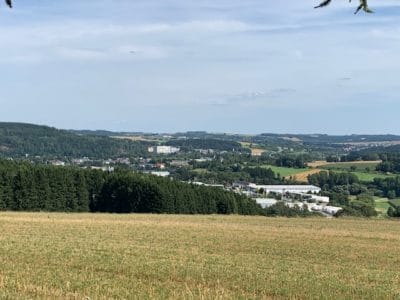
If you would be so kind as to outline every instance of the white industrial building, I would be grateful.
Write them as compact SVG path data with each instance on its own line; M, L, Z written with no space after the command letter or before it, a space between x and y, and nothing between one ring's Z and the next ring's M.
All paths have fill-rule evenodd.
M313 211L318 212L322 212L327 214L330 215L334 215L340 211L344 209L340 207L329 206L325 205L314 205L310 207L309 208Z
M275 199L261 198L257 198L255 199L257 204L258 204L263 208L267 208L271 206L276 204L279 201Z
M322 190L319 187L311 185L257 185L252 183L240 182L236 182L233 187L240 190L240 192L249 196L253 196L257 203L263 208L267 208L279 202L283 202L286 206L291 207L297 206L302 208L306 206L309 211L319 212L327 216L333 216L343 208L339 207L329 206L330 201L329 197L316 195ZM263 191L263 195L266 196L271 193L273 194L282 195L282 200L279 196L280 200L268 198L261 198L260 191Z
M326 204L330 202L330 198L325 196L321 196L313 194L308 194L298 193L300 194L293 193L296 195L300 195L302 199L306 201L310 200L310 202L321 203L322 203Z
M195 182L190 182L194 185L203 186L209 187L213 187L224 188L225 186L221 184L208 184L201 182L193 181Z
M176 153L180 151L180 148L171 146L158 146L154 147L150 147L148 148L148 152L152 153L156 152L158 154L171 154Z
M267 208L272 206L279 202L283 202L288 207L292 208L296 206L302 208L306 207L308 211L313 212L317 212L325 214L327 216L333 216L337 213L343 209L340 207L336 207L327 205L323 203L319 204L315 203L301 202L295 201L297 202L288 202L274 199L260 198L256 198L256 203L260 205L263 208Z
M249 187L258 191L262 189L265 193L274 193L283 194L287 193L300 194L306 194L310 193L317 194L321 191L321 188L311 185L263 185L249 184Z
M153 175L161 177L168 177L170 174L170 172L166 171L152 171L148 172L152 175Z

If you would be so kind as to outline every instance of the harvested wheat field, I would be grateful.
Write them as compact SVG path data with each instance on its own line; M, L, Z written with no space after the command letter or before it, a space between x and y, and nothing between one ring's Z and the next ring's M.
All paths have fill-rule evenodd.
M303 182L307 183L308 181L308 176L315 174L317 174L321 172L323 170L319 169L309 169L309 170L299 173L296 174L292 176L288 176L284 177L287 179L291 179L295 180L299 182Z
M316 161L309 163L307 163L308 167L315 168L321 167L324 166L328 166L343 165L341 166L350 165L363 165L374 164L378 164L382 162L381 160L376 160L374 161L358 161L340 162L334 162L320 161Z
M0 213L0 298L11 299L51 299L58 298L83 299L87 297L94 299L200 298L205 299L267 299L271 298L312 299L322 298L329 299L391 299L400 297L400 223L394 221L351 219L296 219L228 216L123 215L20 213Z

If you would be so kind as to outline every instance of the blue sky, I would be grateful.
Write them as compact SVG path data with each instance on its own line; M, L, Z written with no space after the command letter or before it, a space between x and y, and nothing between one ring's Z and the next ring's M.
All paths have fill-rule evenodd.
M0 120L27 122L74 129L102 129L128 131L167 132L194 130L247 133L275 132L348 134L353 133L400 133L400 99L399 95L400 79L400 4L398 0L369 0L369 5L377 13L352 15L359 1L333 0L331 7L316 10L312 8L319 0L118 0L75 0L65 1L43 0L15 0L15 8L9 11L4 4L0 9Z

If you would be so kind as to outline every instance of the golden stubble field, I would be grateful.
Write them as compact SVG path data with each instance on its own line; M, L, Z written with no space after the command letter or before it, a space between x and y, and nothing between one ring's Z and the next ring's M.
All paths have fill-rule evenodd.
M121 215L22 213L0 213L0 299L148 299L152 298L189 299L281 299L285 298L298 299L387 299L400 298L400 223L395 221L351 219L296 219L230 216Z

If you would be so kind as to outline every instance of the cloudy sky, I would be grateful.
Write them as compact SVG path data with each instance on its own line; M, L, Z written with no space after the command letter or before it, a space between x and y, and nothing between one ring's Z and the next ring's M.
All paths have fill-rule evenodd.
M399 22L400 4L398 0L369 0L370 7L377 13L352 15L359 1L333 0L331 7L313 10L318 0L81 0L60 1L48 0L15 0L15 8L9 11L4 4L0 8L0 121L16 121L49 125L61 128L161 132L196 130L249 133L271 132L348 134L353 133L400 133L400 27Z

